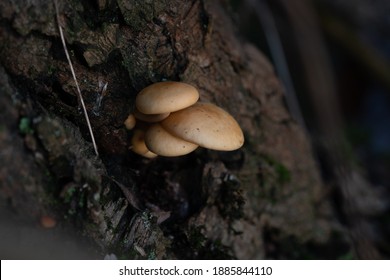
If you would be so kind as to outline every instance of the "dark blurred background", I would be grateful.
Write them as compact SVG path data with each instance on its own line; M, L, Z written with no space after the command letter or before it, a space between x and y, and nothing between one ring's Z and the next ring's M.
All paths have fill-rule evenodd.
M389 213L390 149L390 0L251 0L240 1L230 0L229 4L238 29L245 39L256 45L272 62L279 77L282 81L285 89L287 106L294 117L306 130L311 139L322 169L324 181L330 187L335 206L339 210L340 220L350 227L352 237L358 231L369 240L370 246L358 249L357 255L363 258L390 258L390 217ZM375 246L374 253L368 252Z
M354 251L346 253L343 247L340 253L327 252L338 248L312 248L321 251L313 255L325 258L356 258L369 259L390 258L390 194L388 185L390 181L390 0L223 0L236 24L237 33L241 34L243 41L248 41L257 46L271 61L284 87L286 106L311 139L324 182L324 194L332 201L340 222L348 231ZM1 258L19 258L13 253L25 250L24 258L35 258L38 251L43 258L104 258L94 251L94 245L73 235L72 229L54 229L49 233L24 220L11 220L11 213L5 212L5 205L0 205L0 228L6 229L0 233ZM272 258L287 258L276 251L275 255L266 256ZM67 249L62 251L55 250L55 243ZM10 246L18 242L18 248Z

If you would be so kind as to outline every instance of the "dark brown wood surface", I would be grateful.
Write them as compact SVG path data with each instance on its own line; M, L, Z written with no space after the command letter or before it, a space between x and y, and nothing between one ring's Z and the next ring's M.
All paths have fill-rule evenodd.
M308 137L292 118L285 107L282 87L271 64L258 49L241 39L222 1L126 1L122 0L80 1L64 1L59 4L60 17L73 64L90 117L100 156L94 155L84 116L80 109L75 87L60 39L53 2L35 0L31 1L0 1L0 59L1 63L0 126L0 204L19 220L37 227L42 216L49 215L57 220L56 230L71 227L73 231L93 241L93 250L102 256L113 253L119 258L231 258L248 259L271 258L323 258L321 248L343 244L327 257L337 257L345 248L347 239L335 216L325 191ZM202 101L212 102L228 111L237 119L245 134L245 145L241 150L227 153L200 149L190 155L177 158L142 159L129 150L130 132L125 129L123 122L134 107L135 95L145 86L163 80L183 81L199 88ZM96 104L100 93L99 83L109 83L100 107ZM39 253L26 256L40 258Z

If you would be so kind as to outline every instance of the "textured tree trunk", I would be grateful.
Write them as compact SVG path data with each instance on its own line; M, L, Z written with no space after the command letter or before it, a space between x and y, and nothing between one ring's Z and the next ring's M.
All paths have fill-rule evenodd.
M92 251L99 257L112 253L121 258L233 258L246 259L269 258L337 258L349 251L348 243L336 220L325 190L307 137L285 108L282 88L269 61L255 48L240 39L221 1L126 1L122 0L66 1L59 3L59 16L80 86L90 117L100 156L95 156L85 119L80 108L75 85L61 44L54 6L50 1L1 1L0 46L1 69L0 186L1 206L19 219L22 225L4 219L20 236L11 240L18 244L24 236L20 229L48 215L57 221L55 232L70 228L91 240ZM132 132L125 129L123 122L134 107L135 96L143 87L162 80L183 81L198 87L202 101L212 102L230 112L241 125L246 137L244 148L234 152L216 152L200 149L187 156L171 158L142 159L128 149ZM11 257L26 256L39 259L42 254L31 252L14 253L22 247L6 244ZM48 233L54 240L45 244L47 251L64 248L63 243ZM43 255L43 257L85 257L77 252L72 254ZM109 83L100 105L102 83Z

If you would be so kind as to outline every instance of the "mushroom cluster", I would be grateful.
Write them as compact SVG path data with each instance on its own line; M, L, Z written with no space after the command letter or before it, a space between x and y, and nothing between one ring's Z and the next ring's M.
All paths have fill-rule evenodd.
M169 157L185 155L193 151L200 146L209 149L225 151L231 151L240 148L244 142L244 138L242 130L234 118L227 112L213 104L198 102L199 94L196 88L188 84L177 82L168 81L153 84L142 90L136 97L136 107L132 115L129 116L125 122L126 128L131 129L135 127L131 143L134 152L148 158L152 158L158 155Z

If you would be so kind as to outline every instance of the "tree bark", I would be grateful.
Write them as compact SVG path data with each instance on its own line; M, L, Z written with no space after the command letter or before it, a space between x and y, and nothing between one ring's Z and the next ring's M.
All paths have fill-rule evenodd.
M285 107L282 88L269 61L253 46L241 40L221 1L126 1L122 0L66 1L59 3L59 15L74 67L90 117L100 156L94 154L84 117L81 113L74 83L60 40L53 3L40 0L27 1L2 1L0 7L1 115L0 143L1 155L0 188L1 206L17 214L18 219L38 221L42 216L54 217L60 230L69 225L94 242L93 249L98 257L112 253L121 258L184 258L188 259L213 258L257 259L262 258L337 258L349 252L348 241L335 216L327 195L307 136L292 118ZM129 151L130 132L125 129L123 122L134 107L135 96L145 86L162 80L182 81L196 86L200 92L200 100L214 103L231 113L241 125L246 138L244 148L234 152L216 152L200 149L186 157L143 159ZM100 107L98 102L102 83L109 83ZM31 258L41 258L40 254L30 254ZM330 245L334 250L323 250Z

